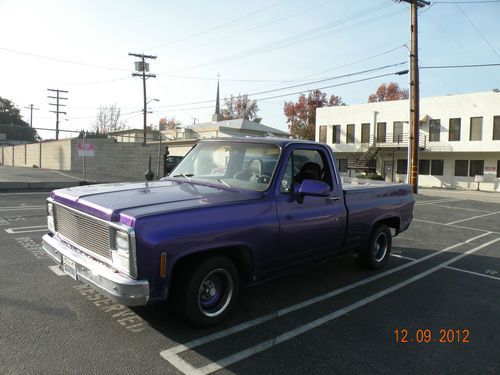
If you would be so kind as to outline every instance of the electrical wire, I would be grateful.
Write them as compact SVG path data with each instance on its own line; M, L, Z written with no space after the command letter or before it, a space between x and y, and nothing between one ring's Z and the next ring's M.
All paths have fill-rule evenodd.
M461 68L468 68L481 67L485 67L500 66L500 63L491 63L487 64L478 64L458 65L452 65L432 66L421 66L420 69L442 69Z

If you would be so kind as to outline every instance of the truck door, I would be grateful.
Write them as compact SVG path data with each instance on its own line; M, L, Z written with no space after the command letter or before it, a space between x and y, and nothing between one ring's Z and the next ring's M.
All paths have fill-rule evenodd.
M299 144L285 155L286 165L278 176L279 182L275 192L280 230L280 266L287 267L312 260L317 257L338 253L341 249L345 234L346 224L346 210L344 204L343 192L340 184L336 182L335 170L332 164L332 160L326 149L317 145L304 146ZM298 186L305 179L321 180L330 186L330 193L328 197L305 196L301 203L294 193L294 185Z

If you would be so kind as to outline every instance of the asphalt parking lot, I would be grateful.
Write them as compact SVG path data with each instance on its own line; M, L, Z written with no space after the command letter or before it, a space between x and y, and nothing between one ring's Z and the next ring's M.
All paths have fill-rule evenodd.
M195 330L179 321L164 304L132 309L114 303L62 273L40 248L41 238L45 231L45 193L0 193L0 374L97 374L234 373L238 374L369 373L500 373L500 323L500 203L470 197L418 195L414 221L409 230L394 239L392 257L388 267L377 272L360 269L351 256L243 290L235 314L221 326L206 330Z

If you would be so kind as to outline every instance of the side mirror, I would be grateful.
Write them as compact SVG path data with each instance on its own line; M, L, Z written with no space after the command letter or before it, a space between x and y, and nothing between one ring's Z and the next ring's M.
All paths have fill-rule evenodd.
M305 196L329 197L330 192L330 186L326 183L322 181L312 180L306 179L296 188L295 192L299 203L302 203Z

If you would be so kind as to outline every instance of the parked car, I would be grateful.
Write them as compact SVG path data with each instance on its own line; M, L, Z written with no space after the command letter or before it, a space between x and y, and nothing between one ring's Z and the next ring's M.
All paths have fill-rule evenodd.
M47 201L48 225L50 232L43 237L43 249L74 279L92 286L116 302L128 305L139 305L166 300L191 323L198 326L210 326L220 323L235 307L241 283L249 284L276 277L351 251L358 253L360 263L369 268L377 269L387 265L393 237L409 228L415 201L409 184L342 185L331 148L323 144L287 139L243 139L205 140L198 143L166 178L156 182L94 185L53 191Z
M179 156L169 155L164 158L164 176L166 176L170 174L170 173L177 165L183 158L183 156Z

